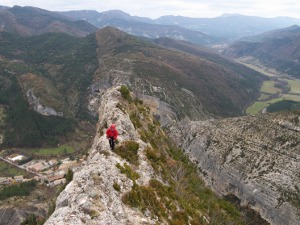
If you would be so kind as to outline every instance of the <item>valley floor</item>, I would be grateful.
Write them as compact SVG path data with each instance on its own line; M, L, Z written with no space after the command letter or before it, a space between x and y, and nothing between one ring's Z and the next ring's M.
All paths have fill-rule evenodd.
M246 115L254 115L260 113L265 113L268 107L273 104L285 100L287 100L300 103L300 80L292 77L286 74L283 75L272 69L267 68L243 62L244 61L237 61L244 65L259 72L264 74L269 77L269 80L263 82L260 91L261 93L259 97L256 102L255 102L250 106L246 109Z

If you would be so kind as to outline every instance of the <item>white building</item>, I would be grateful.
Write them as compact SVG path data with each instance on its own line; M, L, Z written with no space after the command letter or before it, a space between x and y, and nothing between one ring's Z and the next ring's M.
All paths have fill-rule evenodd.
M25 158L26 157L22 155L18 155L11 158L8 158L9 160L14 162L19 161Z

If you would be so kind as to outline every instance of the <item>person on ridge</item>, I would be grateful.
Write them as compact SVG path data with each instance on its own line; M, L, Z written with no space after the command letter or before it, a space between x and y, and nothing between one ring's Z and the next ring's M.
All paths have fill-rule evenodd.
M107 129L106 134L108 140L109 138L109 142L111 150L114 150L115 142L117 139L118 135L118 131L116 130L116 126L117 125L113 124Z

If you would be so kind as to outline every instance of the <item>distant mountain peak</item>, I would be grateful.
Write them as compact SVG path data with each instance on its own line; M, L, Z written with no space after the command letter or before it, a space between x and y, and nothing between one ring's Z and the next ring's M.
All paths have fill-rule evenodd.
M238 16L242 16L242 15L235 13L225 13L220 16L221 17L227 17Z
M0 4L0 10L4 10L10 8L6 6L1 6Z
M300 26L299 26L295 24L296 25L289 26L291 27L286 28L286 30L295 30L300 28Z
M102 12L104 14L115 13L113 14L125 15L130 16L130 14L128 13L123 12L125 11L119 10L110 10Z
M22 36L27 36L38 35L49 32L59 32L66 33L70 35L82 37L96 31L97 29L96 27L86 22L82 21L76 21L73 19L59 13L46 10L34 7L28 6L24 7L16 5L11 8L2 8L0 12L2 31L18 34Z

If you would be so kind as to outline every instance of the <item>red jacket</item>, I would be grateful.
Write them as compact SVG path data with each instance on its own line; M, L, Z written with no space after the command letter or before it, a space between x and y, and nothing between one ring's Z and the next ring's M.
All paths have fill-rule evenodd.
M118 135L118 131L116 129L112 130L111 128L108 128L106 132L107 139L108 138L109 138L113 137L115 141L117 139Z

